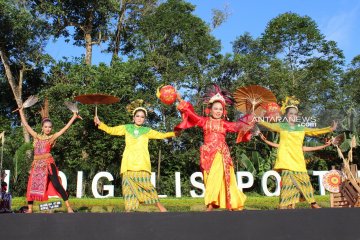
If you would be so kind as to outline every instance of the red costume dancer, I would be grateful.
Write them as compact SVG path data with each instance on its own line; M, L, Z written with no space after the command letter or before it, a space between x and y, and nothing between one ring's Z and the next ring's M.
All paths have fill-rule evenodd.
M28 213L32 213L34 201L47 201L49 196L58 196L63 198L67 207L67 212L73 212L68 200L68 196L60 182L58 174L58 170L51 154L51 148L53 147L55 140L65 132L72 124L76 118L80 118L75 111L73 116L64 128L57 132L51 135L52 127L52 123L48 116L48 104L46 99L45 106L41 111L42 119L42 134L36 133L28 124L24 114L23 107L19 109L22 123L31 136L34 138L34 160L31 167L27 188Z
M183 101L179 95L178 99L180 102L178 109L182 114L183 121L179 125L175 127L175 131L197 126L202 128L204 133L204 143L200 149L200 166L204 176L205 192L205 202L208 212L214 208L225 208L229 210L242 210L247 197L237 187L233 164L228 146L225 140L227 132L244 132L242 141L248 141L251 135L249 131L254 126L253 115L246 115L237 122L229 122L223 119L226 115L225 105L232 103L229 93L220 89L217 85L214 85L204 98L204 102L207 106L206 113L210 116L204 117L198 116L189 102Z

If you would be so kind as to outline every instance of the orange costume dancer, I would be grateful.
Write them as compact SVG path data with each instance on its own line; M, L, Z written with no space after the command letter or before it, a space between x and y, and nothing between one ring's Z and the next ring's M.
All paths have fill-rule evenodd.
M243 210L246 197L237 187L233 164L228 146L225 140L227 132L238 132L242 131L245 133L242 141L248 141L251 136L249 131L253 126L252 115L248 115L244 117L237 122L229 122L225 120L226 114L225 106L232 103L229 93L221 89L215 84L205 97L204 102L207 106L206 113L210 116L203 117L196 114L191 104L181 99L180 95L178 95L179 104L177 108L182 114L183 121L179 125L175 127L175 131L181 130L197 126L203 129L204 137L204 143L200 149L200 166L204 176L205 192L205 202L208 212L214 208L225 208L229 210Z

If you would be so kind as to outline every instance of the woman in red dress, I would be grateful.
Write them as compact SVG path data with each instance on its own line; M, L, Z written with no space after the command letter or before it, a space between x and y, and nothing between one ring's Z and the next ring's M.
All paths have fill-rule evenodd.
M34 140L34 160L31 166L30 173L28 181L26 198L28 202L28 213L33 213L33 201L47 201L49 196L59 196L64 200L69 213L73 212L68 200L68 195L65 191L59 180L58 171L51 153L51 148L54 146L55 140L65 132L79 116L75 112L65 127L58 132L51 134L52 130L52 122L48 117L47 110L42 111L42 130L41 134L36 133L28 124L22 107L19 111L22 123ZM46 102L44 106L48 106Z
M183 121L179 125L175 127L175 131L181 130L196 126L202 128L204 133L204 143L200 149L200 166L203 173L205 189L205 204L208 212L215 208L225 208L229 210L242 210L246 199L245 194L238 189L235 176L233 164L228 146L225 140L227 132L243 132L243 137L242 141L248 141L251 137L249 130L251 130L254 124L252 115L248 115L236 122L230 122L225 120L226 114L226 105L232 103L229 93L220 89L216 84L213 87L204 98L204 103L207 104L206 112L208 116L203 117L196 114L191 104L181 99L181 97L178 93L179 104L177 108L182 114Z

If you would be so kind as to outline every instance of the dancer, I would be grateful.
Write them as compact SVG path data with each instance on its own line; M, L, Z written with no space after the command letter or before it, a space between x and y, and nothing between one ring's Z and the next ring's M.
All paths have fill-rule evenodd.
M293 97L287 97L282 106L282 113L285 114L285 122L275 123L268 123L260 120L259 124L273 131L280 133L280 140L278 148L277 157L274 168L281 173L282 184L280 192L280 198L279 209L293 208L300 200L301 196L310 204L311 208L321 208L316 202L308 173L307 172L303 151L303 142L305 136L315 136L327 133L335 130L338 124L334 121L332 126L330 127L318 129L304 127L298 124L298 107L299 101Z
M34 140L34 160L31 166L26 195L28 203L28 209L27 213L33 213L33 205L34 201L47 201L49 196L60 196L65 202L68 213L73 213L73 211L68 200L68 196L59 180L58 171L53 158L50 152L57 138L67 131L75 120L80 117L75 113L63 129L58 132L51 134L53 126L48 113L48 101L45 99L45 106L41 109L42 121L42 131L39 135L29 126L24 113L23 106L19 110L22 123Z
M196 126L202 128L204 133L204 143L200 149L200 168L203 173L205 188L205 203L207 211L211 211L215 208L225 208L229 210L243 210L246 198L245 194L238 189L235 176L233 164L228 146L225 140L227 132L245 132L243 141L249 140L249 131L253 126L252 115L248 115L244 117L237 122L229 122L225 120L226 116L226 106L233 103L230 93L226 91L221 90L219 86L213 85L204 96L204 102L207 106L205 111L208 116L204 117L197 115L194 110L192 105L188 102L182 100L180 94L178 94L178 101L180 102L177 108L182 113L183 121L174 130L181 130Z
M109 127L98 119L96 115L94 119L95 124L98 125L98 129L102 130L111 135L115 135L120 136L125 135L125 140L126 144L122 159L120 173L122 177L122 190L125 203L125 211L129 212L138 208L140 203L151 204L155 204L161 212L166 212L166 208L160 203L156 190L150 181L151 173L151 168L150 157L148 149L148 143L149 139L162 139L176 136L174 132L161 133L143 126L147 116L147 110L142 106L143 100L138 99L127 106L127 110L132 114L133 120L133 124L120 125L115 127Z

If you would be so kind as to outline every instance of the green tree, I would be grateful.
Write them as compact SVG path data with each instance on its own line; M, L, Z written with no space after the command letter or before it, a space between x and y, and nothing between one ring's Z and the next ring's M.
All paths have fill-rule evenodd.
M0 69L4 74L2 79L6 79L9 84L17 106L22 106L23 94L27 95L41 85L43 68L48 64L51 59L49 55L44 54L44 47L49 35L46 23L35 15L29 5L21 1L16 1L0 0L0 54L1 62ZM29 135L24 128L24 138L26 142L30 141Z
M278 82L287 87L287 94L295 95L302 100L309 109L313 108L319 103L329 103L337 100L336 95L337 85L341 71L341 67L343 63L344 57L342 52L334 41L327 41L324 36L320 33L316 23L308 16L302 16L289 12L280 15L271 20L268 24L261 38L264 51L273 59L281 59L281 69L285 69L288 76L283 75L283 79L272 79L273 82Z
M105 0L75 0L53 1L33 0L33 7L37 9L37 11L45 16L51 24L54 38L57 38L63 35L70 42L70 35L74 41L74 45L85 47L85 63L90 66L92 59L92 49L93 45L101 43L108 40L109 30L109 25L112 18L116 13L121 1Z
M116 23L115 27L110 28L112 29L109 34L110 38L110 44L109 42L108 52L112 52L112 59L116 60L119 56L120 51L122 50L124 54L128 54L129 52L133 51L135 47L133 43L129 39L134 32L138 30L139 26L139 21L145 16L152 13L157 6L157 0L119 0L119 7L115 14L114 19Z

